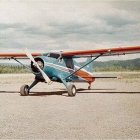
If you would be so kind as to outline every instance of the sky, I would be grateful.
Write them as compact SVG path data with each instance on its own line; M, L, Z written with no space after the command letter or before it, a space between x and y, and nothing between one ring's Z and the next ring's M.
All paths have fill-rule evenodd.
M27 48L32 52L46 52L54 50L79 50L96 49L105 48L135 46L140 46L140 1L125 0L121 1L115 0L0 0L0 52L23 52L24 49ZM129 55L120 57L123 59L129 59L133 58L140 57L140 53L136 55Z

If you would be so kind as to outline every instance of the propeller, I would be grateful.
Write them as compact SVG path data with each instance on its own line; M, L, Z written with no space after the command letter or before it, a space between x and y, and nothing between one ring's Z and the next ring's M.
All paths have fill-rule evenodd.
M50 84L51 82L50 78L49 78L45 72L40 68L38 64L35 60L32 55L28 50L26 47L25 52L27 56L34 64L38 69L47 83Z

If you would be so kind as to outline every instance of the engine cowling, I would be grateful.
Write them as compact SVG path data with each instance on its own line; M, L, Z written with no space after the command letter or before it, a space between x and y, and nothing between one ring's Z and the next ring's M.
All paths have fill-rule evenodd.
M44 66L44 61L40 58L35 58L35 60L38 64L41 69L43 70ZM38 69L31 60L31 68L34 73L40 73Z

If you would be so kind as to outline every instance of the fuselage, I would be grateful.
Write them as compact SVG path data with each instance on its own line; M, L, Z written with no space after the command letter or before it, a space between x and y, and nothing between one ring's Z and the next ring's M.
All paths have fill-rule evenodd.
M35 60L39 60L43 63L42 70L47 74L49 78L53 81L61 82L61 79L65 79L66 82L71 82L71 81L75 82L79 82L83 81L85 82L92 83L95 79L91 73L85 69L83 68L79 70L78 70L81 66L80 64L76 62L73 58L59 58L59 54L58 56L55 54L56 55L39 56L35 58ZM36 75L39 73L35 72L33 73ZM76 71L78 72L75 72ZM67 77L69 78L66 78Z

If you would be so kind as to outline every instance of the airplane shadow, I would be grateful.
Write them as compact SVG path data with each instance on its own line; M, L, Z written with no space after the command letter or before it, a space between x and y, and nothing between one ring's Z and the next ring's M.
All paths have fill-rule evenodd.
M77 94L140 94L140 92L136 92L122 91L115 91L115 89L89 89L91 90L81 88L79 89L77 89ZM65 90L63 91L59 91L45 92L31 92L30 96L38 96L53 95L59 95L69 97L67 94L67 91ZM65 94L67 95L64 95Z
M0 93L19 93L19 91L0 91Z
M91 90L81 88L79 89L77 89L77 94L140 94L140 92L136 92L122 91L114 91L117 89L89 89ZM68 97L67 92L65 89L59 89L63 91L57 91L43 92L30 92L29 96L44 96L55 95L59 95ZM0 91L0 93L19 93L19 91Z
M63 91L58 91L44 92L31 92L30 96L39 96L52 95L59 95L69 97L67 94L67 93L66 89L59 89ZM81 89L77 89L77 93L81 93L79 92L81 91L84 91L88 89L79 88ZM94 90L116 90L114 89L91 89ZM82 93L84 92L80 92ZM86 93L86 92L85 91L85 93ZM64 95L65 94L67 95Z

